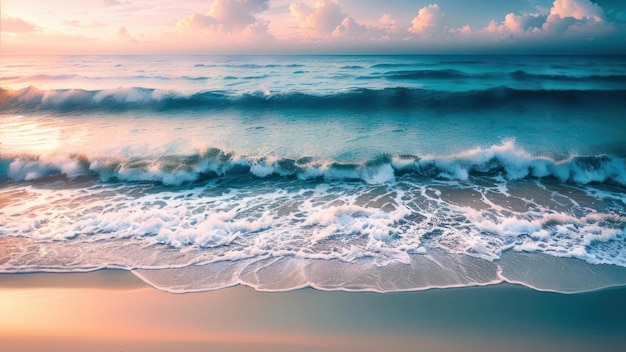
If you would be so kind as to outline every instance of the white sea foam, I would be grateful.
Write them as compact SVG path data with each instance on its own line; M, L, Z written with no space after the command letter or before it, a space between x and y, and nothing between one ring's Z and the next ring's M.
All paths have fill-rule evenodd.
M6 221L2 229L4 235L29 237L38 240L52 239L57 240L81 238L86 241L133 239L182 249L192 247L214 249L211 261L284 255L313 259L335 259L349 261L371 256L377 264L383 266L393 262L408 263L408 253L426 253L433 248L495 261L505 250L537 251L554 255L580 258L593 263L609 263L626 266L626 256L621 251L615 252L625 235L626 219L623 214L603 210L603 200L621 196L606 190L598 192L603 198L576 195L577 201L566 204L561 200L568 198L568 186L558 193L559 197L527 181L518 181L532 193L521 198L512 194L502 194L498 187L464 186L451 181L422 184L406 175L398 185L350 183L306 183L287 180L268 183L249 183L243 188L217 188L213 185L154 193L141 193L145 185L95 185L90 189L56 191L30 186L24 199L4 206L0 211ZM39 211L41 204L49 204L45 212ZM480 193L482 198L471 198Z

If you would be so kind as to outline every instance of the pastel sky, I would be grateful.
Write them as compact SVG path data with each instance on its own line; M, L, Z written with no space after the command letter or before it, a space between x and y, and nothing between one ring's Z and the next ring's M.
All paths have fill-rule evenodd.
M470 53L559 54L566 53L589 54L626 54L626 0L330 0L21 0L2 0L1 5L0 51L2 55L25 54L214 54L241 53L251 54L286 53Z

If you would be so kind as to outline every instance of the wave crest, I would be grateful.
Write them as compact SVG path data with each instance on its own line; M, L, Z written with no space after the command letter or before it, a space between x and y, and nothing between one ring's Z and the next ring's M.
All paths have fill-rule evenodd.
M368 161L348 163L305 156L295 159L271 156L249 157L213 148L191 155L164 155L152 158L143 157L125 158L100 157L74 154L63 157L19 156L0 160L0 180L29 181L57 175L64 175L71 178L88 175L97 176L106 182L154 182L169 185L179 185L224 176L249 175L257 178L276 177L296 177L301 179L333 181L337 180L360 181L371 184L393 183L399 175L412 174L425 177L466 181L475 176L502 177L507 179L538 178L550 177L561 181L581 184L598 183L612 183L626 185L626 159L610 155L571 156L560 161L546 156L535 156L516 146L512 139L499 144L486 148L478 148L447 156L425 156L384 154Z

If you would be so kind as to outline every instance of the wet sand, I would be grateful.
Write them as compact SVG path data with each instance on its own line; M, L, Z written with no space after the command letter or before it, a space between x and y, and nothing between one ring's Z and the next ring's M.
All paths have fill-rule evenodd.
M547 351L558 350L581 351L620 351L626 342L626 287L569 295L538 291L517 285L505 284L482 287L451 288L412 292L379 294L375 293L326 292L308 289L276 293L258 292L248 287L240 286L210 292L175 294L160 291L146 285L130 273L111 269L81 274L0 274L0 351L245 351L497 351Z

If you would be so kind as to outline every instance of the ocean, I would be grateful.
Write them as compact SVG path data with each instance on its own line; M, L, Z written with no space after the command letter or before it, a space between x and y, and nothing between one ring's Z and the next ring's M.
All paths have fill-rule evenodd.
M0 273L91 271L106 268L128 270L154 287L170 292L196 292L242 284L264 291L285 291L308 287L324 290L392 292L513 282L546 291L579 292L626 284L626 57L609 56L284 56L0 56Z

